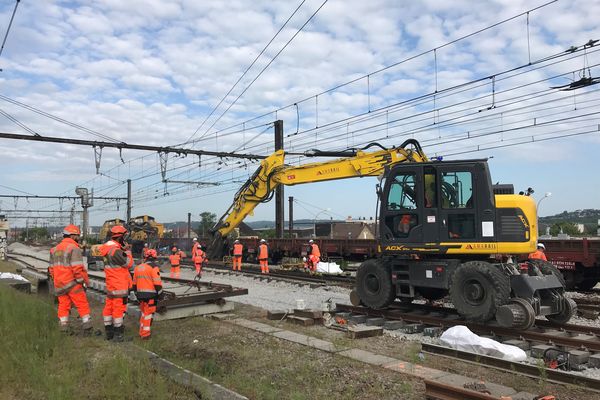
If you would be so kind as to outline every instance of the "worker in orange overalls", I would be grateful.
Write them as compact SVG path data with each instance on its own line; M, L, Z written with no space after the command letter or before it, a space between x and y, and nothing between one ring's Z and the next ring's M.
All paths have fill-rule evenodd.
M48 274L54 283L55 294L58 298L58 317L60 330L64 332L68 332L70 310L72 305L76 307L82 321L82 327L84 335L90 335L92 330L89 304L87 298L85 291L89 281L87 271L83 263L82 251L79 245L80 231L78 227L74 225L67 225L63 231L63 240L56 246L50 250L50 261L48 270Z
M236 270L241 271L242 259L243 250L243 246L240 241L236 239L233 246L232 253L233 268L234 272Z
M152 314L156 312L156 305L158 300L158 296L162 293L162 282L160 276L160 269L157 260L157 251L151 248L147 253L144 263L137 266L134 271L133 282L133 290L139 303L139 307L141 312L140 321L140 327L139 334L142 339L149 339L151 335Z
M309 245L307 251L307 257L305 265L305 268L307 268L312 272L310 273L315 273L317 269L317 266L320 261L320 250L317 244L316 244L313 239L309 240Z
M258 255L258 259L260 263L261 270L261 274L269 274L268 260L269 254L269 250L265 239L261 239L260 242Z
M531 260L536 259L547 261L547 259L545 253L545 245L541 243L537 243L537 250L534 252L529 254L527 258Z
M202 265L204 262L206 255L201 246L197 238L193 238L192 256L192 260L194 264L197 276L201 277L202 273Z
M185 254L182 250L181 252L176 246L172 246L172 253L169 257L171 267L170 272L170 278L180 278L180 271L181 259L185 258Z
M121 342L124 340L124 330L123 321L126 310L128 297L132 282L129 270L133 265L133 259L130 252L126 252L125 236L127 229L120 225L116 225L110 229L112 239L100 246L100 255L104 257L104 268L106 284L106 295L105 306L103 310L103 316L106 335L106 339Z

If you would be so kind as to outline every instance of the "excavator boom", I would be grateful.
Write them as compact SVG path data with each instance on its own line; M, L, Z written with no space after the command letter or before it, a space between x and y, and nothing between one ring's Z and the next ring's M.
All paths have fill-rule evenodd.
M303 154L308 157L341 157L334 160L322 162L310 163L298 166L285 165L285 152L281 150L277 151L261 161L261 165L236 194L232 204L219 220L213 229L215 237L208 250L209 256L219 259L222 255L223 239L241 223L255 209L258 204L269 201L273 196L275 188L279 185L293 185L360 177L381 175L385 169L404 162L424 162L429 161L417 140L409 139L403 143L400 147L388 149L378 144L371 144L362 149L353 149L340 152L324 152L316 150L307 151ZM374 146L378 146L381 150L371 151L365 151Z

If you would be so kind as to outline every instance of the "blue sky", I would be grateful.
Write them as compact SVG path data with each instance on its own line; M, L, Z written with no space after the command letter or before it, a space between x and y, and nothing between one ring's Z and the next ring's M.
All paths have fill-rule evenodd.
M293 152L315 147L339 150L376 140L390 147L411 136L421 141L430 155L444 155L483 148L453 158L489 158L493 180L514 184L518 190L533 186L537 195L552 192L541 208L541 216L580 208L599 208L600 189L597 163L600 133L536 142L540 139L587 132L599 124L597 85L567 93L548 88L578 80L584 65L597 77L600 46L567 55L564 50L600 37L596 16L600 14L600 1L559 1L542 8L522 16L450 45L445 44L544 3L527 1L418 1L414 2L330 0L229 111L216 119L324 1L307 0L245 77L194 138L198 149L268 154L273 151L273 129L267 125L277 117L284 120L285 146ZM300 2L239 1L135 1L100 0L21 2L0 61L0 94L121 141L163 146L186 142ZM133 179L133 214L150 214L163 221L184 220L189 212L225 212L237 189L258 165L203 157L201 167L195 157L168 159L168 180L209 181L220 185L207 187L162 182L157 154L124 150L122 161L116 150L104 149L98 176L91 147L4 141L0 184L25 192L46 195L73 195L75 187L82 184L102 196L125 195L124 179ZM286 192L300 201L294 212L297 218L312 218L326 208L333 217L374 217L376 179L367 178L286 188ZM0 109L42 135L89 139L95 137L0 99ZM97 203L91 210L92 224L124 214L124 205ZM48 210L71 207L54 201L21 201L17 206ZM4 32L15 2L0 1L0 30ZM273 204L260 205L251 220L273 219ZM26 133L23 129L0 115L0 132ZM534 137L535 143L501 148L494 148ZM372 73L421 53L425 54L379 73ZM0 203L2 209L15 209L13 201L7 198ZM356 82L324 94L328 89L360 77ZM528 63L552 56L558 58L527 67ZM293 157L289 163L311 162ZM2 187L2 194L19 193Z

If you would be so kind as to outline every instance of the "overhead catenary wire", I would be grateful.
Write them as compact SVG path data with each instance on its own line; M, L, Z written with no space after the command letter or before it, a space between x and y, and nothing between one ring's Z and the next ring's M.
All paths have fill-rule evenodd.
M16 0L15 6L12 13L8 26L3 39L2 44L0 48L0 58L1 56L3 51L11 28L20 0ZM2 71L1 68L0 71Z
M229 95L246 75L264 53L271 44L278 36L288 23L294 16L302 6L306 0L302 0L302 1L296 8L279 29L275 34L263 48L228 91L220 100L216 106L212 108L208 116L203 120L201 124L189 138L184 142L179 145L184 145L189 143L191 139L195 136L208 120L221 105Z

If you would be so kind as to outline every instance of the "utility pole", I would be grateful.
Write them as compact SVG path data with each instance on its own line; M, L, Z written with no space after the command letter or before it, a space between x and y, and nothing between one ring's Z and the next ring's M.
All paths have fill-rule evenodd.
M283 238L284 224L284 189L283 185L279 185L275 190L275 218L276 238ZM284 145L283 140L283 120L278 120L274 122L275 138L275 151L279 150L283 150Z
M132 194L131 179L127 179L127 216L126 223L130 223L129 222L131 218L131 206L132 202L131 195Z
M288 220L289 228L289 234L290 238L293 238L293 202L294 198L293 196L289 196L288 200L289 202L288 213L289 211L289 222Z
M88 209L93 206L93 189L92 191L92 195L90 198L89 193L87 188L77 187L75 192L81 199L81 204L83 209L82 216L82 236L84 240L87 236L89 231L89 214Z
M192 213L188 212L187 231L187 237L188 239L191 238L191 214Z

